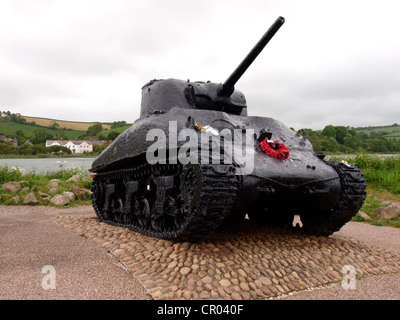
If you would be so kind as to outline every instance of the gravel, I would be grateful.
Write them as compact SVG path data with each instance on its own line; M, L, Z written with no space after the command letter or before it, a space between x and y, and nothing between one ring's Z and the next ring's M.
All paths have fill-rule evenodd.
M213 299L236 300L290 299L400 299L400 229L372 226L360 223L349 223L330 238L308 236L248 223L235 227L226 224L214 235L198 243L169 241L149 237L124 228L112 226L99 222L90 206L62 209L48 207L0 206L0 299L169 299L196 300ZM56 289L43 289L43 282L51 273L42 273L43 266L53 266L56 273ZM344 277L351 277L355 289L345 289L342 283ZM346 274L345 265L354 268L354 276Z

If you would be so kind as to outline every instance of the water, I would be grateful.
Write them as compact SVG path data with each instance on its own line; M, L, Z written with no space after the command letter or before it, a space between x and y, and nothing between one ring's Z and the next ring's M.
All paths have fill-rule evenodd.
M6 166L10 169L13 167L20 168L24 169L24 173L32 171L39 173L49 172L53 172L64 169L78 168L85 172L89 170L95 158L42 158L38 159L0 159L0 167Z
M349 158L352 158L358 155L354 154L347 154L337 155L333 154L335 155L326 155L325 159L323 160L329 160L332 158L336 158L345 160ZM365 155L374 157L377 156L383 159L389 157L394 157L400 155L398 154L367 154Z

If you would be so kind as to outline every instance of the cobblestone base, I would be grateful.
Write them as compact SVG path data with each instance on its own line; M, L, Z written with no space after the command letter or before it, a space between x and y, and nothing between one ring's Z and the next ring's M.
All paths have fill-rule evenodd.
M214 235L198 243L175 242L149 237L124 228L116 227L99 222L96 217L78 216L60 216L56 220L64 226L75 230L81 235L94 240L104 247L114 255L132 272L154 299L246 299L266 299L313 287L342 281L347 275L345 266L352 266L355 270L355 277L378 274L400 272L400 255L382 249L370 248L358 242L348 239L305 236L298 233L247 223L237 227L226 225Z

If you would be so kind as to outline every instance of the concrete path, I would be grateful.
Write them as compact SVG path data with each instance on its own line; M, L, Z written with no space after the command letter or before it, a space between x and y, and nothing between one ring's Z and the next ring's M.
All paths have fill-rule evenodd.
M91 240L84 238L56 223L54 219L57 215L93 214L93 210L89 206L65 209L57 209L48 207L8 206L0 206L0 300L9 299L17 300L22 299L68 299L92 299L151 299L144 289L132 275L118 265L118 260ZM55 279L55 289L50 289L54 283Z

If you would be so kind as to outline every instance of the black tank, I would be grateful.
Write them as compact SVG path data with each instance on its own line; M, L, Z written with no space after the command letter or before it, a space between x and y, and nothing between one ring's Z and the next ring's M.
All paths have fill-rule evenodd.
M151 236L173 240L199 240L216 231L228 217L240 223L246 219L269 222L290 227L294 226L307 233L327 236L338 230L354 216L362 205L366 194L366 185L362 172L352 164L324 160L324 155L315 153L304 131L295 132L279 121L267 117L247 116L247 106L244 94L233 87L285 21L280 16L224 83L196 82L173 79L153 80L143 86L140 118L135 121L132 126L116 138L111 145L96 158L90 171L96 173L92 186L92 203L99 220L114 225L125 227Z

